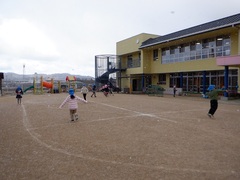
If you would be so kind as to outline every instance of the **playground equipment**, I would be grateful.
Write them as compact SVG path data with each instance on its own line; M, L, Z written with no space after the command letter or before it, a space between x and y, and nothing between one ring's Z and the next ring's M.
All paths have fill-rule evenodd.
M52 89L53 87L53 83L44 81L42 82L43 86L44 87Z
M56 89L59 91L57 92L61 92L61 84L59 80L58 83L58 88L57 88L54 89L54 81L52 78L50 82L44 81L43 82L43 78L41 75L40 80L40 87L37 83L36 77L35 79L34 77L33 84L33 85L29 87L24 90L24 93L28 91L29 90L33 89L33 93L36 94L43 94L43 89L44 87L50 89L50 93L55 93L56 91Z
M75 90L76 88L76 77L74 76L66 76L66 80L68 84L68 89L72 89L71 88Z
M32 86L31 86L27 88L23 91L24 93L28 91L29 90L34 88L33 84Z

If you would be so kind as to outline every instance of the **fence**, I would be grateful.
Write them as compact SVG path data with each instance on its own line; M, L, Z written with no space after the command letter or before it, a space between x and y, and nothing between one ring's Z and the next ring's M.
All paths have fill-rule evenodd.
M148 94L150 96L161 96L162 98L163 94L163 91L164 93L165 89L158 85L150 85L147 87L146 94Z

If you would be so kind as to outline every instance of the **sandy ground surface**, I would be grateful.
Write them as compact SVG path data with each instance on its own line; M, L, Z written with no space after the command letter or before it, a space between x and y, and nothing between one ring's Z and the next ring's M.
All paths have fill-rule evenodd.
M219 107L213 120L206 116L209 108L209 99L173 96L155 97L140 95L117 94L106 98L99 92L96 98L87 97L88 103L86 104L80 102L78 112L80 119L76 122L70 122L68 107L60 109L58 107L68 94L23 95L22 104L18 105L14 96L6 96L0 97L0 180L13 179L71 179L112 180L132 179L136 180L165 179L240 179L240 101L219 101Z

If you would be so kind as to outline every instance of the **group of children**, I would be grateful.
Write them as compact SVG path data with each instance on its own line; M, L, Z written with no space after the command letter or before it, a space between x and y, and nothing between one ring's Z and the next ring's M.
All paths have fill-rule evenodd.
M227 90L223 89L219 90L215 89L215 87L216 86L212 85L208 87L209 92L207 94L210 99L210 108L207 115L211 118L213 118L216 111L218 107L218 99L219 93L224 92L228 92ZM86 98L85 100L86 95L85 97L84 95L84 100L80 98L77 95L76 98L73 94L73 91L69 91L70 96L68 96L60 106L60 108L67 102L69 103L69 107L70 111L71 121L74 121L74 116L76 121L78 118L77 113L76 115L77 109L77 100L83 101L83 102L87 103ZM107 96L109 92L109 87L106 85L104 85L101 89L106 97L108 97ZM91 98L94 94L96 98L96 90L94 87L93 93L91 96ZM175 96L176 87L174 85L174 98Z
M68 104L68 109L69 107L71 121L77 121L78 119L77 108L78 110L78 101L82 102L87 103L87 101L86 97L89 91L87 87L84 84L82 88L81 87L81 92L83 95L83 99L79 97L74 94L74 90L72 89L69 90L69 94L59 107L60 108L62 108L67 102ZM106 97L107 96L109 92L109 87L106 85L101 88L101 89ZM96 97L96 85L94 84L92 88L92 93L91 97Z
M82 88L81 87L81 92L83 95L83 99L79 97L74 94L74 90L72 89L69 90L69 94L59 107L60 108L61 108L67 103L68 103L68 107L70 111L70 115L71 121L77 121L78 119L77 108L78 110L78 101L82 102L87 103L87 99L86 98L88 92L90 91L88 89L84 84ZM208 87L209 93L207 93L207 94L210 99L210 108L207 114L210 118L213 118L216 111L218 107L218 99L219 93L225 92L229 92L227 90L223 89L219 90L215 89L215 87L216 86L212 85ZM23 96L23 91L21 87L20 86L15 90L16 94L17 103L20 104L21 104L22 94ZM104 85L101 89L106 97L110 91L108 85ZM91 97L96 97L96 85L93 85L92 89L92 93ZM173 88L176 89L176 87ZM175 96L175 91L174 94Z

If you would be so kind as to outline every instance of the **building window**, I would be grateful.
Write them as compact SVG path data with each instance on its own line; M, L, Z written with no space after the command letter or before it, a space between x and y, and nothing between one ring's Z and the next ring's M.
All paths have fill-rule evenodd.
M177 62L178 61L179 51L179 47L175 46L171 46L173 47L170 47L170 62Z
M215 38L211 38L200 40L195 41L177 46L168 47L162 48L162 64L172 63L177 62L181 62L191 60L196 60L203 59L212 58L220 56L230 56L231 54L231 40L229 35L225 35L223 36L219 36Z
M153 59L154 61L158 60L158 49L154 49L156 50L153 50Z
M141 55L139 52L139 54L134 56L134 57L133 59L133 55L131 55L127 56L127 68L136 68L141 66Z
M230 48L231 50L230 45L230 37L229 36L225 36L223 39L223 56L229 56L230 54Z
M196 43L196 59L201 59L202 47L202 43L203 42L199 41L197 42Z
M216 43L215 39L214 38L210 38L212 39L209 39L209 58L214 57L215 57Z
M178 58L179 60L177 61L181 62L184 61L184 57L185 51L184 45L181 45L177 48L179 48L179 54Z
M166 83L166 74L159 74L159 83L157 84L160 84L165 85Z
M132 55L128 55L130 56L127 56L127 66L128 68L132 68L133 66L133 62Z
M169 62L170 56L170 52L169 48L163 48L162 51L162 64L165 64Z
M196 58L196 42L191 42L190 45L190 60L195 60Z
M191 42L190 45L190 51L195 51L196 50L196 46L197 42Z
M220 36L216 38L216 55L217 57L222 56L229 56L230 54L230 36Z
M190 60L190 48L189 44L184 44L184 52L183 61L187 61Z
M182 53L186 52L185 51L185 49L184 45L181 45L177 48L179 48L179 52Z

